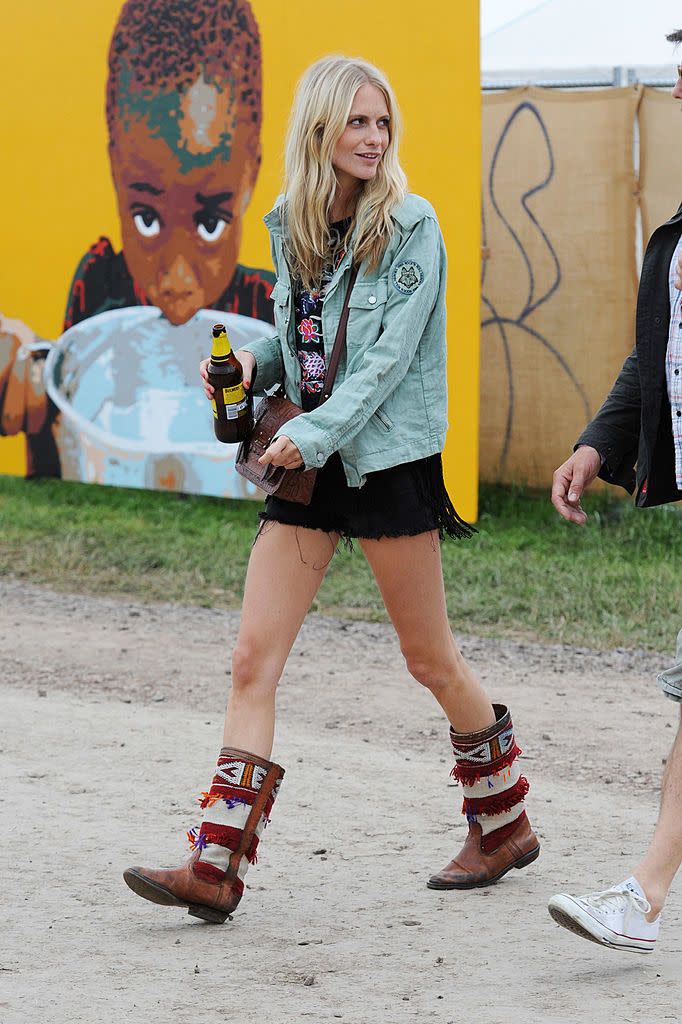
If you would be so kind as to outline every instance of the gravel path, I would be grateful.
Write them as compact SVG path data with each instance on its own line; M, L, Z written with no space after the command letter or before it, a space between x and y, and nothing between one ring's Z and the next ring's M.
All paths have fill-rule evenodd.
M559 930L546 913L546 899L557 890L585 891L624 877L641 852L655 820L662 763L672 739L677 709L660 696L653 679L666 660L652 654L458 638L494 698L511 703L532 786L528 809L545 848L539 862L486 891L438 893L425 889L425 879L448 860L462 840L461 793L450 785L447 733L439 710L405 671L391 627L311 616L301 632L281 685L276 757L288 772L242 904L231 923L215 928L137 899L122 883L121 870L130 864L172 865L185 855L183 830L199 821L195 796L207 785L220 739L235 614L175 605L149 605L54 592L17 581L0 583L1 752L6 915L0 938L0 1024L128 1021L132 1024L292 1024L301 1020L371 1024L410 1022L505 1024L512 1015L529 1022L678 1021L682 1003L680 887L671 895L657 952L649 958L613 953Z

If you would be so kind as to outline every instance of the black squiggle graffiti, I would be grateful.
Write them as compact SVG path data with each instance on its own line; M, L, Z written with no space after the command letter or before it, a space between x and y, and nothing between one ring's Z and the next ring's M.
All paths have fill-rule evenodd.
M584 389L566 360L552 343L524 321L554 295L561 283L561 268L557 254L547 234L530 208L529 202L535 194L548 187L555 174L555 163L552 145L547 128L537 107L529 101L523 101L516 107L507 120L496 144L489 171L487 190L492 208L507 230L520 254L528 275L528 290L520 312L515 316L502 316L484 292L488 260L483 260L481 279L482 302L491 315L481 320L481 329L492 326L498 330L504 354L507 377L508 409L499 467L500 476L505 471L514 424L515 398L511 344L508 328L515 327L529 335L551 354L571 382L581 399L584 407L586 420L591 418L590 404ZM547 173L541 182L524 191L520 199L520 205L545 243L553 264L553 279L543 294L536 296L536 282L532 264L520 238L500 208L495 194L495 175L502 148L517 120L524 111L528 111L536 121L546 148L549 164ZM484 208L482 211L482 244L487 248L487 228Z

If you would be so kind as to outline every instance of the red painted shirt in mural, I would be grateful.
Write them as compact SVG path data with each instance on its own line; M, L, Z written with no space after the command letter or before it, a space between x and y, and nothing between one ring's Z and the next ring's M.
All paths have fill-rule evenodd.
M64 330L76 323L107 310L151 304L130 274L122 251L116 254L108 238L101 236L82 258L75 272L68 298L64 321ZM270 272L237 265L233 278L212 307L227 312L231 312L273 323L273 307L270 297L276 277Z

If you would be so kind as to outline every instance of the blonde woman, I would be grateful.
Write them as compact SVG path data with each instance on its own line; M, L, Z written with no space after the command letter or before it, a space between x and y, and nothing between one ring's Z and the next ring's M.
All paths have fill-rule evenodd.
M445 249L435 212L426 200L408 192L398 156L399 114L387 77L363 60L329 57L314 64L301 78L287 138L285 191L266 218L277 279L273 294L276 334L237 351L246 382L263 390L283 381L288 396L305 410L278 433L262 459L273 466L319 468L312 503L307 506L268 497L247 570L240 627L232 655L232 679L222 748L210 789L202 794L203 822L189 833L192 853L186 864L173 870L129 869L124 876L131 889L151 902L188 908L192 915L221 923L240 903L245 871L253 861L285 770L270 760L274 733L276 688L292 646L339 541L357 541L374 574L410 674L433 694L447 716L455 759L454 775L463 783L469 830L463 850L427 884L434 889L481 887L536 859L540 848L523 809L528 783L521 773L510 715L505 706L492 704L458 650L448 623L438 539L468 536L471 531L456 514L444 487L441 458L446 432ZM346 351L329 400L318 406L328 362L353 266L358 274L351 292ZM204 360L200 368L207 397L212 397Z

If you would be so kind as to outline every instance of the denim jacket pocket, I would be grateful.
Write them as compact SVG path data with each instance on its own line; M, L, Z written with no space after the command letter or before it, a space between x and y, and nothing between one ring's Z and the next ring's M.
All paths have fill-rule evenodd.
M373 418L384 431L389 432L393 429L393 422L384 411L379 407L373 415Z
M275 324L280 338L283 342L287 337L290 317L290 300L291 290L290 285L278 279L273 287L271 296L274 308L274 316Z
M349 317L347 335L349 349L364 349L373 343L380 334L384 311L387 299L387 282L385 278L374 281L356 283L351 294L349 302Z
M362 281L355 284L349 300L349 307L352 309L361 309L373 311L382 305L387 301L387 282L385 278L381 278L375 281Z

